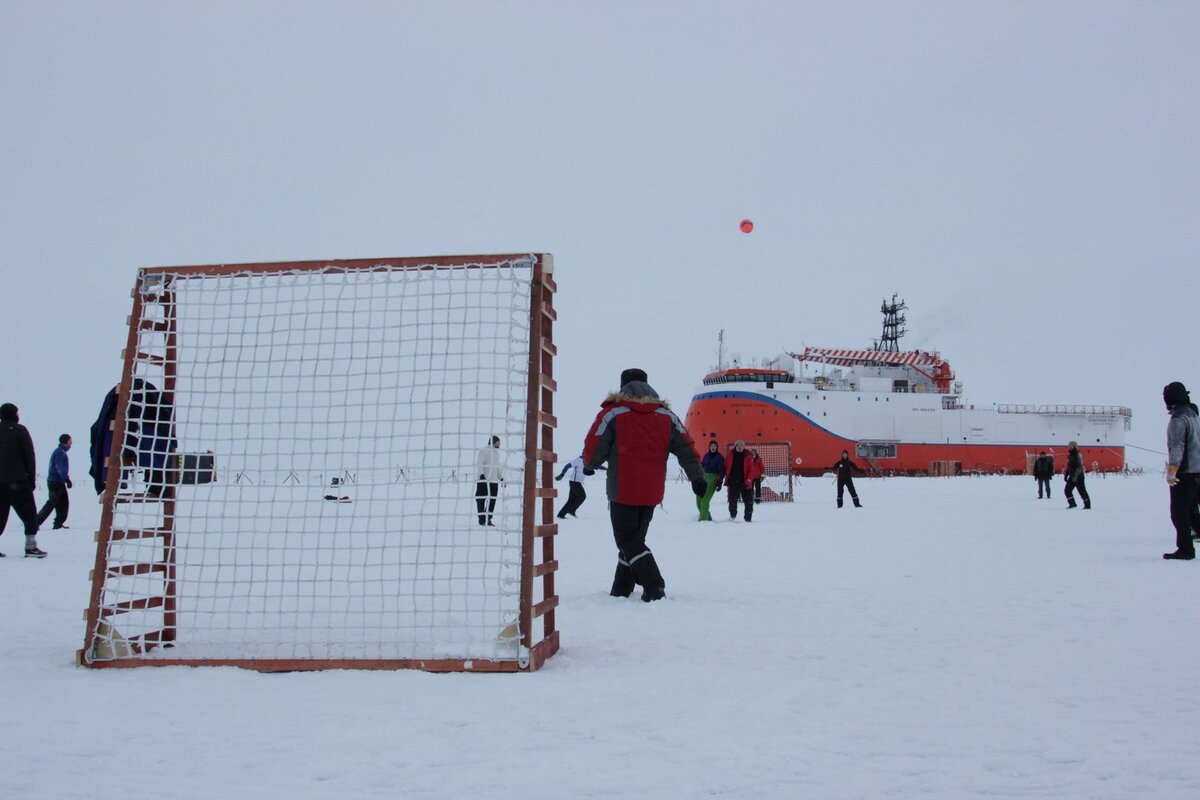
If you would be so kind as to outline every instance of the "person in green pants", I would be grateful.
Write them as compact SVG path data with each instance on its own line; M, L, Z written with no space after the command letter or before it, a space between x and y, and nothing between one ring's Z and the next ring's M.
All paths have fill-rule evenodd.
M707 489L704 495L696 497L701 521L712 521L710 510L710 503L715 493L721 489L725 475L725 458L719 451L719 443L715 440L710 440L707 453L703 457L701 464L704 474Z

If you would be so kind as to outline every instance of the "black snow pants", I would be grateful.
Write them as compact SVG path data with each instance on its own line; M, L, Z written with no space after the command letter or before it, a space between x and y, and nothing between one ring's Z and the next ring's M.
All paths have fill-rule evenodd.
M663 589L665 582L654 557L645 541L654 511L654 506L636 506L610 502L610 514L615 542L618 548L618 562L610 595L628 597L638 583L646 590Z
M582 482L569 481L569 496L567 501L556 516L561 519L569 515L573 516L586 499L586 494Z
M843 477L839 476L837 480L837 505L839 508L843 506L843 495L844 491L848 491L856 507L859 502L854 485L853 480L850 476Z
M1085 508L1090 508L1090 498L1086 489L1085 481L1085 477L1081 476L1077 481L1066 480L1064 492L1068 500L1069 507L1075 507L1076 503L1073 494L1073 490L1078 490L1080 497L1083 501Z
M498 495L498 483L479 480L476 487L476 496L479 525L484 526L493 526L492 517Z
M24 532L27 537L35 537L38 531L37 510L32 490L26 482L0 483L0 535L6 527L10 508L24 524Z
M743 487L727 486L728 505L731 519L735 519L737 515L738 503L740 498L744 508L744 518L747 522L751 521L754 507L754 491L753 487Z
M1191 534L1193 526L1200 530L1200 522L1197 518L1197 493L1200 489L1200 474L1187 473L1178 475L1179 480L1175 485L1170 487L1170 512L1171 520L1176 532L1176 548L1183 553L1194 553L1195 549Z
M53 524L54 529L60 528L65 524L69 510L69 498L67 486L64 482L47 481L48 499L38 514L37 519L39 526L45 522L53 511L55 516Z

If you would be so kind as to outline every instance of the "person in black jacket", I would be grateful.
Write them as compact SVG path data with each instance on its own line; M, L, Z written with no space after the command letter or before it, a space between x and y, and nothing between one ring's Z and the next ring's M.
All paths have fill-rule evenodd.
M1077 448L1076 441L1070 441L1066 467L1064 472L1065 486L1064 492L1068 500L1068 509L1076 508L1077 504L1073 495L1073 490L1078 489L1085 510L1091 508L1090 498L1085 485L1085 471L1083 459Z
M36 537L38 531L37 510L34 495L36 468L36 458L31 437L27 429L19 423L19 410L13 403L0 404L0 535L6 526L10 508L24 524L26 557L43 558L48 554L37 547Z
M1050 481L1055 472L1053 457L1049 456L1046 451L1042 451L1034 463L1033 470L1034 475L1038 488L1038 499L1049 498L1051 494Z
M860 474L865 474L865 471L849 458L848 451L843 450L841 459L833 465L825 469L825 471L837 471L837 508L843 508L843 490L848 490L853 502L854 507L862 507L853 483L851 472L856 471Z

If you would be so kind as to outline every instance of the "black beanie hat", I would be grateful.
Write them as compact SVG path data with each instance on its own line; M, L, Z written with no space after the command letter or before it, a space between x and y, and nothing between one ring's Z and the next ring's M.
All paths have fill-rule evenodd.
M1188 391L1181 382L1176 381L1170 383L1163 388L1163 398L1167 407L1190 404L1190 397Z
M13 403L5 403L0 406L0 420L5 421L18 421L18 409Z
M635 381L646 382L648 379L647 373L643 370L635 368L625 369L621 374L620 386L624 386L628 383Z

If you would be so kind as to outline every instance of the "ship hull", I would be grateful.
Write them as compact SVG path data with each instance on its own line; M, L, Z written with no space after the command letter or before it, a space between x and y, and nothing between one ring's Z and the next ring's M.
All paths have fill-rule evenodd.
M1088 471L1116 472L1125 468L1124 432L1128 421L1118 414L1065 410L1054 412L1024 410L1009 412L958 405L937 394L917 394L822 391L804 383L764 390L761 385L733 385L714 390L706 386L693 396L684 422L701 452L709 439L716 439L723 447L741 438L751 447L756 443L788 442L793 473L804 475L820 475L846 451L886 474L1025 473L1039 452L1054 454L1058 471L1064 467L1069 442L1076 440Z

